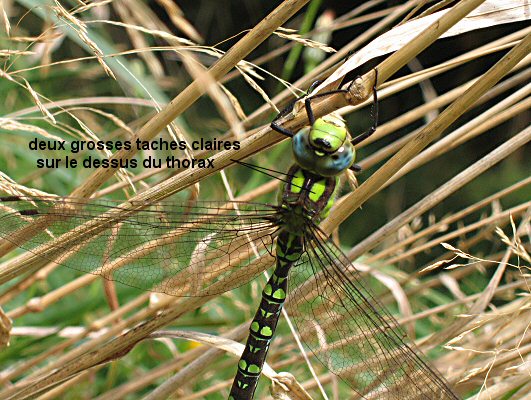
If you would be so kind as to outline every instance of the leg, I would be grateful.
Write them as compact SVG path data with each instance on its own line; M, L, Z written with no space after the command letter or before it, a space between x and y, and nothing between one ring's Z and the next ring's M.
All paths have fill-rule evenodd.
M278 114L276 118L272 122L270 126L274 130L288 137L293 137L296 133L292 131L283 127L276 122L277 120L291 112L296 101L300 100L300 98L293 102ZM311 108L310 102L312 98L323 97L320 94L312 97L307 97L305 101L305 106L310 126L314 124L315 120L313 112ZM307 93L309 93L318 85L323 81L318 80L313 82L309 89ZM330 93L325 93L326 96Z
M313 89L322 83L324 81L319 80L317 80L313 82L307 91L307 95L313 91Z
M276 122L276 120L279 118L277 117L276 119L271 122L270 127L274 130L288 137L292 138L295 134L294 132L288 129L283 127Z
M353 164L349 169L353 171L354 173L358 173L362 171L362 167L361 166L357 164Z
M338 93L349 93L352 86L356 80L359 76L350 83L347 89L340 89L334 90L308 97L305 100L305 107L310 125L313 125L315 121L315 117L313 111L311 107L311 101L315 99L327 96ZM376 129L378 109L377 108L377 98L376 91L378 71L375 67L375 82L373 87L374 101L376 112L372 114L376 116L375 121L373 125L373 131L369 133L369 137ZM309 92L314 88L316 84L320 83L318 80L311 85ZM357 140L354 144L359 142ZM354 139L355 141L358 137ZM359 135L361 136L365 134Z
M370 129L351 140L351 143L353 146L360 143L372 135L376 130L378 122L378 105L377 92L376 88L378 79L378 71L375 67L375 81L373 87L373 103L371 113L373 117L373 124Z
M286 115L290 112L292 111L294 104L296 100L295 101L291 103L278 114L271 123L270 126L272 129L290 138L294 136L295 132L283 127L277 123L278 120Z
M315 117L313 111L311 107L311 102L312 100L328 96L333 94L340 93L348 93L348 90L344 89L336 89L338 90L327 91L329 92L320 93L310 97L305 98L305 107L308 118L311 126L315 123Z
M293 101L280 112L273 120L270 125L271 128L276 131L290 138L291 138L297 133L284 127L277 123L278 120L283 117L289 114L293 109L294 105L300 98Z

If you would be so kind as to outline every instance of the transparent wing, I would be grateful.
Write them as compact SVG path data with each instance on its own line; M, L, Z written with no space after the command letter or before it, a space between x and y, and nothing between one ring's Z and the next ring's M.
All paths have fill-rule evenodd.
M71 198L45 197L25 197L0 197L0 239L32 252L29 262L54 261L73 269L101 276L134 287L179 296L204 296L222 293L249 281L271 264L273 260L269 253L272 241L271 234L276 228L276 207L263 204L243 203L204 202L185 205L174 202L162 202L142 208L141 204L135 202L133 211L120 207L120 203L107 200L86 200Z
M361 399L397 399L401 400L422 399L458 399L443 378L425 362L422 355L412 344L408 344L407 337L396 321L368 289L367 284L340 249L332 243L324 240L324 235L313 225L306 236L306 253L292 269L290 277L289 314L294 320L303 341L323 364L352 388Z

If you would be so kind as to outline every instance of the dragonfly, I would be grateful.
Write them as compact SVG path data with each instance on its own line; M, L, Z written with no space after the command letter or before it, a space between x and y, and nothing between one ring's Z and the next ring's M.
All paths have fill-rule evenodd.
M376 129L378 104L375 77L373 127L352 139L343 119L333 113L316 119L311 105L314 99L347 90L341 89L306 97L304 103L309 125L296 133L277 123L291 108L282 111L271 123L271 127L291 139L295 162L285 176L278 204L243 202L197 202L190 204L177 201L162 201L153 205L130 202L126 206L110 200L47 196L10 196L0 198L0 237L5 242L29 251L29 263L44 259L84 272L93 274L137 288L177 296L210 296L220 294L246 284L275 262L274 271L263 289L259 307L250 325L248 338L240 359L228 400L253 400L261 373L284 303L288 302L290 315L304 343L320 362L350 388L354 398L373 399L459 399L448 384L409 340L396 320L372 291L366 278L359 273L344 253L317 225L328 216L339 189L338 178L347 169L357 171L354 146L372 135ZM41 223L41 229L31 228Z

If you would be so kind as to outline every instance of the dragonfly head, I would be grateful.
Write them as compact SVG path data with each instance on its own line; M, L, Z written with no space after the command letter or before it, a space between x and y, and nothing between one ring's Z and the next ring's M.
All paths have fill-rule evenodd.
M334 176L340 174L354 163L355 157L355 151L350 142L350 137L344 120L338 116L330 114L316 120L312 127L300 130L293 138L293 150L294 156L298 164L303 168L321 176Z

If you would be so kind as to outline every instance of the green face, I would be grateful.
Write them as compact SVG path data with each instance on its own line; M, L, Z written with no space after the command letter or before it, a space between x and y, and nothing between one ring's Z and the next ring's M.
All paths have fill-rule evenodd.
M294 157L298 165L307 170L317 175L329 177L338 175L350 167L355 162L355 151L349 140L350 138L345 122L339 117L332 115L327 116L317 119L312 127L303 129L296 134L293 138L292 145Z

